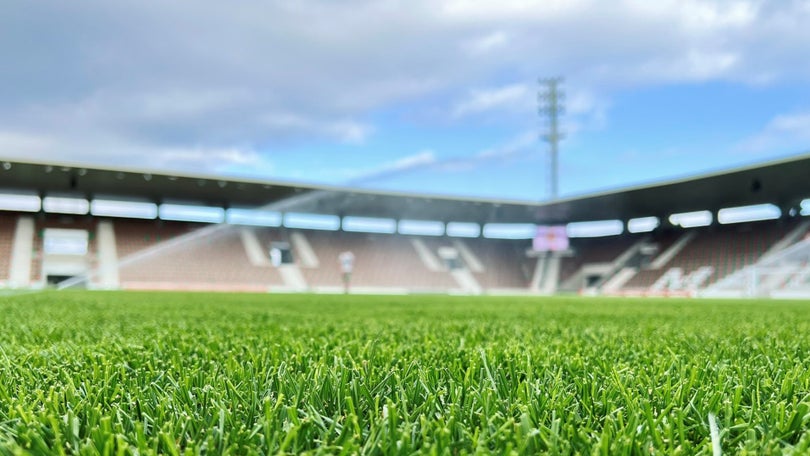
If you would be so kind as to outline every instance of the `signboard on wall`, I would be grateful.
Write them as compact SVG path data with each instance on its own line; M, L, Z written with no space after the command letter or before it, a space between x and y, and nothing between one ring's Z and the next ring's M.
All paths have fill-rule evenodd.
M44 230L43 235L43 250L46 255L70 255L83 256L88 253L89 232L85 230L49 228Z
M538 226L533 241L533 250L539 252L549 252L566 251L569 247L569 239L567 233L566 226L562 225L560 226Z

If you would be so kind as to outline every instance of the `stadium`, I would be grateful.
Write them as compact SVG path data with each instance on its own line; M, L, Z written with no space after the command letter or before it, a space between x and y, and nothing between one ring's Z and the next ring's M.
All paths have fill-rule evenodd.
M401 0L86 1L76 2L5 2L0 17L0 372L0 456L305 455L810 455L810 53L810 1L700 0L673 1Z
M351 282L355 293L398 294L431 293L507 295L573 293L607 295L750 297L810 297L810 245L808 241L810 204L810 156L799 157L675 181L537 204L481 199L456 199L428 195L373 192L354 188L311 187L274 182L229 180L221 176L167 175L151 170L101 169L55 163L3 162L3 263L0 280L8 288L83 287L90 289L292 292L342 292L339 253L351 250L358 260Z

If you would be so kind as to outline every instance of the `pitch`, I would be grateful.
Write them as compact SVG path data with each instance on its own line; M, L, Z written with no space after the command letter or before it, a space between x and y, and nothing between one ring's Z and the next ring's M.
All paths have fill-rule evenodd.
M570 453L611 454L712 454L714 444L729 453L754 454L810 451L810 302L415 296L343 296L90 292L45 292L0 298L0 454L275 454L279 453L370 454ZM709 416L716 417L714 439Z

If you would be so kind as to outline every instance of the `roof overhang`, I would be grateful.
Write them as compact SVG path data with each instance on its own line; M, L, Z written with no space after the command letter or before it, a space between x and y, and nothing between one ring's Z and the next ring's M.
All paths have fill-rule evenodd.
M776 204L782 208L796 207L802 199L810 198L810 153L771 162L660 183L574 197L543 203L508 200L465 198L408 193L373 191L354 188L313 185L267 180L236 179L210 175L174 173L144 169L114 169L70 163L50 163L6 160L0 168L0 190L35 191L41 195L72 194L90 199L100 196L127 199L136 198L155 202L178 201L223 207L247 207L328 214L425 220L552 224L576 221L617 219L626 220L637 217L656 216L663 218L673 213L766 203Z
M716 213L721 208L770 203L785 209L796 207L803 199L810 198L810 153L789 158L696 176L566 199L543 205L537 209L536 219L553 222L611 219L627 219L650 216L664 218L674 213L708 210Z

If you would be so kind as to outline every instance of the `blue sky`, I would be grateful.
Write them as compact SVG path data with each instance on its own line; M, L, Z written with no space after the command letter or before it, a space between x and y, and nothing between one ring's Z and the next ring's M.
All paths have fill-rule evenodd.
M560 157L560 194L566 196L696 174L810 152L810 1L680 0L602 2L595 0L498 1L426 0L175 1L160 2L83 0L75 2L14 2L0 16L0 84L9 90L0 91L0 157L67 161L108 166L130 166L365 187L388 190L535 200L548 199L547 146L538 140L542 124L536 114L537 78L563 75L566 101Z

